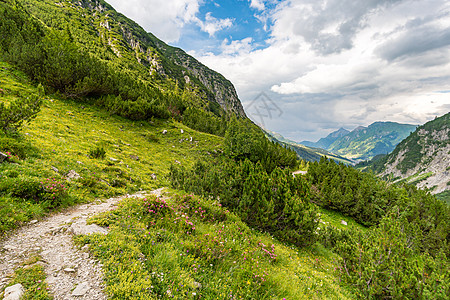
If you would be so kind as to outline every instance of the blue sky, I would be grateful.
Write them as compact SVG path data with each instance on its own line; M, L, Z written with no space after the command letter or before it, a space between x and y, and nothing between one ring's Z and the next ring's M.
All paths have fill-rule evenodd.
M446 91L450 91L450 2L443 0L248 0L223 1L191 0L106 0L115 8L167 43L181 48L209 67L221 73L233 82L249 117L268 128L294 140L316 140L341 127L351 130L361 125L366 126L376 121L391 121L413 124L422 124L450 111L450 94ZM257 102L262 91L269 98L271 104L282 113L261 119L256 109L263 104Z
M201 30L198 24L192 23L186 24L179 39L171 43L173 45L189 51L194 51L202 53L209 52L220 56L221 52L220 46L224 40L232 41L235 40L240 40L251 37L253 46L255 49L267 47L266 41L270 35L268 31L264 29L265 23L257 18L258 10L249 6L248 0L233 1L229 0L227 1L204 1L200 7L198 15L202 20L206 20L208 15L213 18L220 20L230 20L230 25L211 34Z

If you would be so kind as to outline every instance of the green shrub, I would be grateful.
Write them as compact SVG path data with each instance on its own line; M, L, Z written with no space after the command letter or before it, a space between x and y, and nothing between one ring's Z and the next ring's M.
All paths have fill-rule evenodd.
M103 147L97 146L96 148L89 151L89 156L92 158L100 159L104 159L106 155L106 152Z
M296 153L291 149L285 148L279 144L271 142L268 140L260 129L248 120L240 120L232 119L229 123L225 136L224 149L224 154L228 157L237 161L242 161L247 159L254 163L258 162L262 164L267 172L268 174L278 167L283 169L288 168L298 168L298 161Z
M22 96L12 101L7 105L0 101L0 127L3 132L15 132L21 127L24 122L28 122L35 118L39 111L41 106L42 102L38 95L34 95L30 96Z
M288 170L282 170L276 167L271 173L267 173L263 165L259 162L255 164L248 160L242 161L238 163L228 159L218 160L214 162L206 163L198 161L190 171L180 167L172 166L169 175L173 186L194 193L220 199L220 203L235 213L246 223L250 226L271 233L283 241L289 242L299 246L314 244L316 238L315 231L317 227L317 212L315 208L309 201L309 185L302 176L293 177Z
M90 175L91 174L86 174L77 180L83 185L83 186L92 188L96 186L98 186L97 185L99 181L99 177L94 174Z
M32 177L24 176L20 176L16 178L7 178L0 182L0 191L2 191L6 194L10 194L13 197L21 198L27 200L31 200L37 203L40 202L42 194L44 190L42 185L39 179Z
M377 224L381 218L388 210L394 202L391 200L400 197L403 192L395 187L389 188L385 182L368 173L363 173L349 166L338 164L331 160L321 158L320 162L316 162L310 163L308 170L308 179L313 187L312 192L312 198L314 202L325 208L337 211L353 218L361 224L368 226Z
M17 175L19 176L9 176L0 181L0 192L2 192L16 198L20 198L27 201L35 203L40 203L49 208L58 206L68 201L70 201L67 188L62 181L52 178L48 178L44 180L38 178L27 176ZM15 175L13 171L11 175Z
M435 259L427 253L420 253L420 231L418 227L407 222L401 216L393 214L383 219L378 227L363 233L354 229L346 230L340 230L328 228L322 234L321 241L341 256L340 267L341 276L353 284L359 289L366 299L386 299L390 298L399 299L445 299L450 287L450 264L443 251L439 252Z
M54 178L48 178L41 182L43 190L41 197L44 202L45 200L50 207L55 207L60 205L69 197L67 188L63 182Z
M175 198L178 203L182 203L179 209L185 213L191 215L200 220L204 222L213 222L213 223L226 221L227 215L222 207L223 206L219 203L217 201L211 204L210 201L207 201L202 198L196 197L192 195L188 195L181 197L176 194Z
M38 150L22 137L17 136L13 137L0 134L0 151L4 153L9 152L11 156L16 156L20 159L24 159L29 156L36 155L38 152Z

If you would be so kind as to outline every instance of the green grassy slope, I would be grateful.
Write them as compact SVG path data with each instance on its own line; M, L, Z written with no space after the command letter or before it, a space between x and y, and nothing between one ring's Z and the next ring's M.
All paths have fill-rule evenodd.
M131 199L121 205L118 211L92 218L92 222L103 225L107 225L113 230L106 236L85 236L76 239L81 245L88 244L90 248L106 267L107 290L113 299L201 299L354 299L352 291L342 283L334 261L338 258L319 245L308 248L299 249L279 242L269 235L252 230L235 215L218 206L216 202L205 201L195 196L180 194L171 190L162 200L151 197L145 200L139 199Z
M7 189L8 180L26 179L31 182L38 182L51 178L62 180L72 169L83 178L66 184L72 196L70 203L88 200L98 196L104 197L144 189L149 189L166 183L165 175L170 164L179 163L188 165L198 158L214 154L220 147L223 139L216 136L197 132L177 122L157 120L146 122L132 121L112 115L95 107L51 96L44 96L42 110L34 121L23 128L20 137L14 138L1 135L0 151L20 154L20 149L28 146L30 154L16 160L16 164L4 163L0 165L3 194L14 194L3 199L3 213L12 219L2 219L2 229L11 227L17 222L28 220L43 213L45 209L32 201L24 202L11 201L15 193ZM15 71L11 65L0 62L0 71L1 75L0 88L3 92L0 96L0 100L7 103L15 98L37 93L37 91L21 72ZM104 159L89 158L89 151L104 147L106 154ZM152 179L152 174L156 175L157 180ZM167 129L167 134L161 133Z

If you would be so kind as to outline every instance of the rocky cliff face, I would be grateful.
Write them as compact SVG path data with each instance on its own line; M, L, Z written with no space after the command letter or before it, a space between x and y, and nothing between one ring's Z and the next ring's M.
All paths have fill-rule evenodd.
M432 193L439 193L450 189L450 113L447 114L421 126L406 139L398 145L394 151L383 160L385 160L384 167L380 175L386 178L390 178L396 181L404 180L409 183L412 183L419 187L426 187L431 189Z
M183 73L186 84L192 83L191 76L196 79L205 87L212 98L210 100L215 101L225 110L230 111L239 116L245 116L244 110L232 83L219 73L215 72L204 65L181 49L169 46L164 43L153 36L153 39L157 48L168 58L174 63L184 69Z
M245 117L245 112L232 83L220 74L210 69L201 63L181 49L169 46L152 34L143 32L143 29L127 18L122 17L123 20L119 22L123 38L128 45L136 54L136 60L141 64L149 67L150 72L154 71L163 76L166 76L178 82L181 86L192 85L205 94L208 100L219 104L221 108L238 116ZM117 22L115 16L120 15L110 6L102 1L94 0L92 1L85 1L84 7L88 7L111 19L111 22ZM129 22L132 22L131 27Z

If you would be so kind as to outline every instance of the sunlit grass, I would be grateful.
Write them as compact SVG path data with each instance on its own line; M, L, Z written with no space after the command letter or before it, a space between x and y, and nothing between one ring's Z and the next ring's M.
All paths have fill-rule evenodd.
M46 277L43 265L35 264L41 260L40 256L37 255L32 257L25 262L23 267L16 269L9 284L6 286L11 286L20 283L23 287L25 291L24 296L20 299L28 299L45 300L54 299L48 292L48 287L45 281ZM1 291L4 292L4 289Z
M340 280L339 271L335 269L337 257L318 244L305 250L281 243L268 234L258 232L247 227L238 217L222 208L214 201L201 199L191 195L177 196L176 192L170 199L160 200L150 196L147 200L137 199L126 199L117 211L107 213L93 218L92 222L109 226L111 232L106 236L100 235L77 237L78 244L90 244L90 249L102 262L106 269L107 291L113 299L154 299L158 298L191 299L201 298L206 299L344 299L353 298L352 294Z

